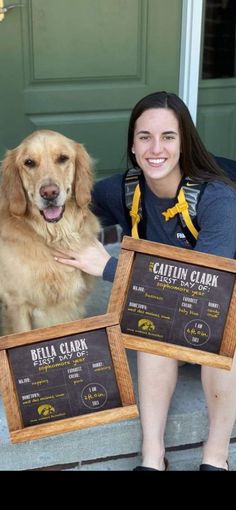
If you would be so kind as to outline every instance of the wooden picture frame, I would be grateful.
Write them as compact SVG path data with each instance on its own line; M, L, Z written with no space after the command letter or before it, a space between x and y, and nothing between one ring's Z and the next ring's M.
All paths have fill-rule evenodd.
M9 428L11 441L16 443L95 426L138 417L138 412L129 367L123 343L117 314L105 314L51 327L1 337L0 348L0 385Z
M144 240L137 240L124 235L117 269L108 306L108 312L118 312L125 347L132 349L174 358L179 360L222 368L230 370L236 344L236 261L226 258Z

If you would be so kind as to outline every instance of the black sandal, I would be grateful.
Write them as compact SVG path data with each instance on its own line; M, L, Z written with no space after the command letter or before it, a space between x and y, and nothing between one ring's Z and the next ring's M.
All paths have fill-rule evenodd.
M225 471L229 471L229 469L228 461L226 461L228 468L228 469L224 468L217 467L209 464L201 464L199 468L199 471L219 471L223 472Z
M157 470L159 469L143 466L138 466L134 468L133 471L159 471L159 472L162 470ZM165 469L164 471L167 471L168 467L168 461L165 457L164 459Z

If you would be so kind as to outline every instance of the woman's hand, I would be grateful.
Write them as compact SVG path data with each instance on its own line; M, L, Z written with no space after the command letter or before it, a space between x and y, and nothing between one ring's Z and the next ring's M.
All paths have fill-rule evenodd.
M53 258L60 263L67 265L72 266L81 270L91 275L98 276L102 276L105 267L110 257L109 253L105 249L103 245L96 239L91 245L78 252L71 250L66 250L62 252L56 252L56 256Z

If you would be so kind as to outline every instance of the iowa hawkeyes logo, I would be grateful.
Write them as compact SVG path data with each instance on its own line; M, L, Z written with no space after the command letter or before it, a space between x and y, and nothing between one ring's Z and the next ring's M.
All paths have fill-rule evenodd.
M155 330L155 326L153 322L151 320L145 319L140 319L138 322L138 327L139 327L144 331L153 331Z
M55 413L55 409L52 405L48 404L43 404L38 407L38 413L43 416L45 416L45 417Z

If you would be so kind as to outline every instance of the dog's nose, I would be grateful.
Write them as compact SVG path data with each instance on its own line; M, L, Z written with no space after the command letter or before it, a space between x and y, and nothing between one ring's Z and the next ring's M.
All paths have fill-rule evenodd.
M41 186L40 191L39 189L40 195L41 197L48 200L52 200L58 197L60 191L57 185L55 184L51 184L49 185Z

